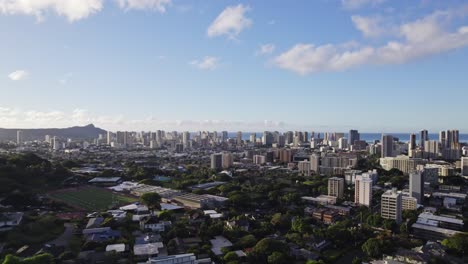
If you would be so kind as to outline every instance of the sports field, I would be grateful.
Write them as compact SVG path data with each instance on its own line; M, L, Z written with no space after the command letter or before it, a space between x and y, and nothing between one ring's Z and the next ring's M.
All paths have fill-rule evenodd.
M128 204L137 201L136 198L116 193L106 189L90 186L74 188L60 190L49 194L51 198L65 203L75 208L84 210L89 211L101 211L110 209L112 207L120 206Z

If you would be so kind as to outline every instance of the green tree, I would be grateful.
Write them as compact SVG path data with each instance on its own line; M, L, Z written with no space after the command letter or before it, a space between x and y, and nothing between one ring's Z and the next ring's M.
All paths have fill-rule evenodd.
M145 193L140 197L140 201L151 209L160 209L161 197L159 194L155 193Z
M2 264L54 264L54 258L51 254L45 253L43 254L35 255L35 256L23 259L21 259L13 255L7 255L4 260Z
M457 234L452 237L444 240L442 241L442 245L446 246L451 252L462 255L468 253L468 235L464 234Z
M382 245L381 240L380 240L376 238L370 238L362 245L362 249L364 253L373 258L377 258L377 257L381 256L382 252Z
M238 257L236 253L232 251L230 252L228 252L225 256L224 254L224 258L223 258L225 262L237 261L238 259Z
M268 256L268 260L267 258L269 264L281 264L286 263L287 259L287 256L283 253L275 251L270 255Z
M239 239L238 243L237 241L237 246L241 248L249 248L255 246L256 242L257 244L257 240L254 235L249 234Z

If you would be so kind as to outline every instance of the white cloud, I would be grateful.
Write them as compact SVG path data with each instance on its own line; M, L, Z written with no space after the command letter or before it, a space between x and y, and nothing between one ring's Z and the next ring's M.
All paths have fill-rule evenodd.
M211 56L207 56L202 59L198 60L194 60L189 63L190 64L200 69L205 70L213 70L217 68L219 64L219 58Z
M18 14L35 16L39 22L41 21L46 13L53 11L60 16L64 16L71 22L85 18L100 11L103 7L103 0L0 0L0 13L3 14L14 15Z
M27 78L29 74L27 71L23 70L18 70L13 72L8 75L9 78L14 81L18 81L23 80Z
M259 121L233 120L163 120L150 116L134 119L120 115L110 116L92 113L85 109L75 109L71 111L62 111L54 110L48 111L26 110L26 111L4 107L0 107L0 119L1 127L6 128L47 128L79 126L87 125L92 123L98 127L114 131L120 130L139 131L144 131L160 129L169 130L187 131L210 130L228 130L235 131L239 130L250 131L278 130L282 130L286 128L290 129L295 128L281 121L273 121L269 120Z
M252 20L246 17L244 13L249 12L250 8L241 4L235 6L230 6L224 9L216 19L212 23L209 27L206 34L210 37L214 37L218 36L227 35L229 38L234 39L245 29L252 25Z
M276 57L273 62L277 67L295 72L301 74L307 74L325 71L341 71L364 65L373 65L398 64L468 46L468 32L467 27L462 27L455 31L451 32L443 29L443 21L450 13L436 12L424 18L413 22L403 24L399 27L398 34L400 38L388 41L387 44L381 46L329 44L318 46L311 44L298 44Z
M156 11L161 13L165 13L168 6L172 4L172 0L117 0L120 7L121 8L127 10L133 9L138 10L151 10Z
M266 44L260 45L259 49L256 51L256 55L265 55L273 53L275 49L275 45L270 43L268 44Z
M386 1L387 0L343 0L341 1L344 8L349 9L355 9L362 8L362 7L370 5L373 6L380 4Z
M377 16L373 17L366 17L355 15L350 18L351 19L356 28L362 32L364 36L369 37L376 37L381 35L385 33L385 29L381 26L382 18Z

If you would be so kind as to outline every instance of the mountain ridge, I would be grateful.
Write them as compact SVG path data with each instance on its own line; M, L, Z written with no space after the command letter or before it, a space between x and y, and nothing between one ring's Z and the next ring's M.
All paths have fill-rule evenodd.
M97 138L101 134L105 134L108 132L105 130L97 127L93 124L89 124L84 126L76 126L65 128L4 128L0 128L0 141L8 141L6 140L16 141L17 137L17 131L19 130L23 132L23 140L43 140L46 135L55 136L62 138L80 139L84 139Z

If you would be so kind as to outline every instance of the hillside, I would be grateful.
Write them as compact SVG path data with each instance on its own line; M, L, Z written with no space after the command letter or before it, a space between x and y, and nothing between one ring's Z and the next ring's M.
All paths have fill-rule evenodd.
M16 141L17 131L19 130L23 131L23 140L43 140L46 135L55 136L63 138L82 139L97 138L99 134L106 134L107 131L96 127L92 124L85 126L76 126L68 128L49 128L27 129L8 129L0 128L0 141L4 141L9 140Z

